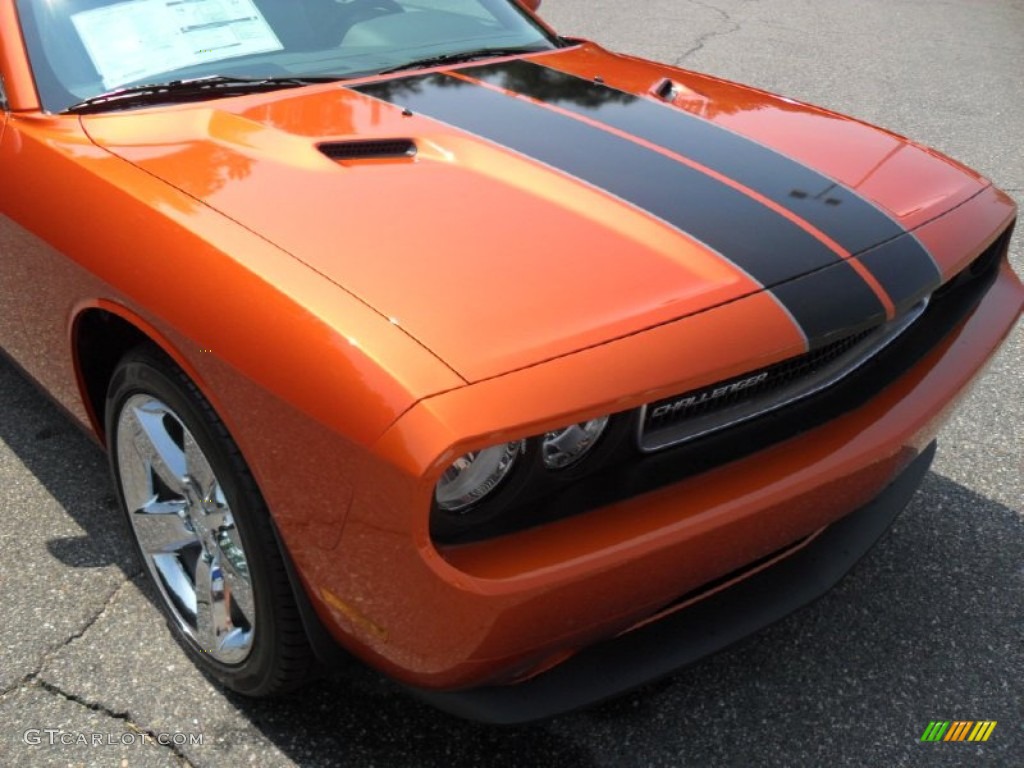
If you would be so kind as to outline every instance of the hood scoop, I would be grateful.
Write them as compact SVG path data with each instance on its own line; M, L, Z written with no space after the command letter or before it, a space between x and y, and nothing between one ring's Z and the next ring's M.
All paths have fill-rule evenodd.
M376 139L327 142L318 145L319 151L332 160L343 162L369 160L412 158L417 154L417 147L414 141L410 139Z
M700 114L704 112L711 101L707 96L680 82L666 77L655 82L649 89L649 93L664 102Z

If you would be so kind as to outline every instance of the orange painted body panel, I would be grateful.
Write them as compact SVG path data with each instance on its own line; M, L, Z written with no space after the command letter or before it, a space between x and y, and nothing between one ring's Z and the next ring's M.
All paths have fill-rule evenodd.
M917 232L918 237L927 248L942 270L944 277L948 278L958 273L988 245L988 241L978 241L978 232L990 231L990 239L998 232L1003 231L1016 215L1017 207L1013 200L1001 190L991 186L964 203L957 209L956 214L939 218ZM962 221L970 221L973 227L963 227Z
M85 127L96 142L264 235L320 272L340 283L410 333L469 380L479 380L617 338L753 292L758 286L722 259L666 225L606 194L481 140L422 117L401 117L401 111L352 92L329 86L298 95L240 98L223 106L239 113L197 108L86 118ZM414 136L422 148L414 160L345 165L322 156L315 144L328 139L389 137ZM287 199L266 192L273 189L290 189ZM225 169L213 180L206 169Z
M374 400L343 416L339 413L327 423L364 442L374 438L416 399L463 383L420 346L394 330L388 321L283 252L187 196L92 145L78 127L76 118L13 116L2 147L4 166L25 181L4 191L4 212L25 230L46 240L53 250L40 247L40 257L52 261L54 274L37 262L38 273L22 273L24 284L10 283L11 302L33 315L24 319L33 327L59 326L50 333L67 336L68 301L79 293L122 303L158 328L169 325L190 342L180 353L201 371L201 349L213 349L216 358L238 369L260 370L260 383L289 403L344 401L367 394L350 390L352 384L372 375L376 366L390 355L405 370L392 381L376 381ZM76 280L69 260L108 288L55 283L51 299L28 301L40 274ZM59 228L51 226L53 197L58 190L67 198ZM45 360L38 371L29 363L29 372L45 381ZM209 323L211 315L230 321ZM228 255L244 253L244 263Z
M182 366L219 412L247 456L265 457L251 462L255 476L281 516L312 515L329 543L344 513L364 445L371 442L420 397L462 385L463 381L414 341L349 294L263 240L147 174L93 146L77 128L77 118L13 115L0 148L0 164L25 183L0 189L0 270L5 276L0 292L5 311L0 317L0 346L80 421L94 430L75 371L74 326L78 313L96 306L116 313L143 330ZM307 445L322 447L324 455L315 472L308 461ZM65 201L58 230L50 226L53 200ZM225 254L244 253L244 265Z
M699 73L610 53L591 42L547 62L549 66L587 78L602 77L608 85L632 93L647 94L665 77L677 83L676 105L723 127L771 147L824 173L886 209L910 231L980 191L988 182L980 175L951 159L896 134L817 107Z
M176 106L85 116L40 113L10 3L0 4L1 69L12 109L0 140L0 170L19 183L0 186L0 346L100 440L103 432L83 392L75 338L83 313L101 309L125 320L175 359L217 410L249 464L315 611L339 642L402 680L426 687L459 687L518 677L641 621L680 596L820 529L876 496L934 435L953 403L1021 315L1024 289L1006 264L981 306L926 357L869 403L817 428L732 463L628 500L489 541L439 548L430 537L429 518L435 483L457 456L720 382L807 352L809 340L781 303L741 268L686 233L597 187L469 132L335 84ZM586 43L531 59L644 97L665 76L679 82L676 105L818 169L879 206L927 247L945 280L960 272L1010 225L1017 211L1011 199L951 160L862 123L713 78L614 55ZM416 157L353 163L332 161L317 148L322 141L414 138ZM872 275L856 254L829 269Z

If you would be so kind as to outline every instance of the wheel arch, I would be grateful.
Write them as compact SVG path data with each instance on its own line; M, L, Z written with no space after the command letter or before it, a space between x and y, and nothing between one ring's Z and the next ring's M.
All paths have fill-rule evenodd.
M104 299L78 307L70 323L70 332L74 371L80 394L94 434L101 444L106 445L105 413L107 389L118 363L129 350L142 345L147 345L182 369L209 400L209 395L203 386L199 375L165 334L124 306Z

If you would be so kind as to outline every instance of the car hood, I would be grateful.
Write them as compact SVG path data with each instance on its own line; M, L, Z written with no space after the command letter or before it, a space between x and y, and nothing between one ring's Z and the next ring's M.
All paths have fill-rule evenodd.
M320 86L174 107L82 117L92 140L266 238L354 294L427 347L469 382L484 379L621 337L769 288L783 295L795 279L846 261L857 262L881 243L889 243L876 262L928 260L891 243L915 245L906 231L964 201L987 183L957 165L878 129L720 81L619 57L589 45L558 53L352 84ZM919 265L908 270L920 284L882 301L891 316L895 305L938 283L937 269ZM885 294L884 266L859 268L860 281ZM829 329L803 329L810 342Z

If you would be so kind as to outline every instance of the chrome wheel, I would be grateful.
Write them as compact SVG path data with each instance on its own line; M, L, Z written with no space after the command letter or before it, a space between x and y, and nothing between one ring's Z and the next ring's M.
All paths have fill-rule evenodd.
M116 470L131 526L146 566L172 618L196 649L223 664L240 664L250 655L255 637L256 611L249 561L224 490L202 448L177 414L166 404L150 394L133 394L126 399L116 418Z

